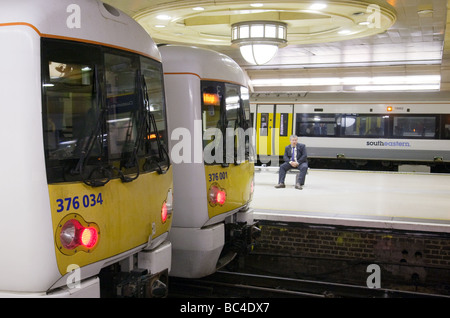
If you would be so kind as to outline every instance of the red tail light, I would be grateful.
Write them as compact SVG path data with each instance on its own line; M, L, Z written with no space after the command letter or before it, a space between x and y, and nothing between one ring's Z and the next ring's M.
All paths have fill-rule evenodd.
M220 189L217 193L216 198L216 200L219 205L223 205L225 203L226 199L226 195L225 191L221 190Z
M172 212L173 214L173 193L172 189L169 189L166 199L163 203L161 210L161 219L162 223L165 223L166 222L169 217L170 219Z
M161 210L161 217L162 223L165 223L167 219L168 215L168 211L166 202L164 202Z
M60 233L60 240L63 247L69 250L72 250L79 246L82 246L88 249L92 248L97 244L98 238L98 230L94 227L86 227L81 224L78 220L74 219L69 219L63 226Z
M209 200L210 204L214 206L218 204L222 206L226 201L226 192L225 190L220 188L218 185L214 184L210 187L209 192Z
M87 248L91 248L95 246L97 242L98 238L98 234L96 229L91 227L87 228L84 228L81 233L81 244Z

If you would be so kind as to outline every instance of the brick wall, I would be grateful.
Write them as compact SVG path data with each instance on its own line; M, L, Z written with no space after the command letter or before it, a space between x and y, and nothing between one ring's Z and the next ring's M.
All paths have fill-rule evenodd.
M329 227L318 225L309 225L294 223L279 223L267 221L260 221L262 231L256 247L254 253L259 259L253 258L253 264L260 263L269 266L269 254L273 262L275 256L284 258L274 262L271 266L279 269L271 268L272 272L278 270L282 275L287 276L291 273L299 273L308 274L334 271L330 267L336 267L337 276L340 269L350 263L361 264L363 268L358 278L360 280L367 276L365 269L368 264L374 263L382 266L384 277L410 282L415 279L424 282L442 283L450 286L450 235L446 234L439 235L432 233L412 233L395 231L339 227ZM317 260L323 260L320 264ZM352 275L351 272L344 275Z

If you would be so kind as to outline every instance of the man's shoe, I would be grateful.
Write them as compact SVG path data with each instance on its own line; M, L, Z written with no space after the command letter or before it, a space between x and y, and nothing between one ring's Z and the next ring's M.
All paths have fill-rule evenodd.
M298 183L296 183L295 188L301 190L302 190L302 186Z
M274 187L277 188L285 188L285 184L281 183L279 184L278 184Z

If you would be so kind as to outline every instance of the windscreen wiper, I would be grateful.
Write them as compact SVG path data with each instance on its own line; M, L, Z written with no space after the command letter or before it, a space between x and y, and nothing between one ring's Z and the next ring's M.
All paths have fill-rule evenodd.
M94 77L94 86L93 90L95 91L96 85L98 86L96 90L96 97L97 103L100 107L100 113L97 119L96 125L87 139L88 140L83 140L83 144L81 147L81 152L80 157L75 168L71 170L71 174L75 175L79 174L85 184L94 187L104 186L106 184L112 179L112 173L110 168L99 165L92 170L87 178L84 175L84 171L90 154L94 146L96 140L100 133L100 142L103 146L102 126L105 121L107 112L108 110L103 100L103 94L97 79L98 79L98 70L95 66ZM100 173L101 178L95 178L94 173ZM104 148L101 145L101 150Z
M152 134L155 135L157 145L158 153L158 158L156 159L151 155L150 158L146 158L146 163L143 165L149 165L152 161L157 165L158 169L158 173L165 174L169 170L170 166L170 159L167 150L161 142L161 138L157 126L154 114L150 110L150 106L148 94L146 81L144 76L142 76L141 81L142 85L141 88L143 100L143 114L142 118L144 121L144 129L142 129L143 136L139 136L139 140L141 141L145 139L149 142ZM163 169L160 164L160 162L166 160L166 169ZM151 145L149 145L149 146L151 150Z

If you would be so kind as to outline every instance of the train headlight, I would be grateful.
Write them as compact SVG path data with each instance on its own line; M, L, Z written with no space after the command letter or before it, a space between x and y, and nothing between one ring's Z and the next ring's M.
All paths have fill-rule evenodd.
M214 206L218 204L221 206L226 202L226 191L218 186L218 184L212 184L209 190L209 201L212 206Z
M89 253L97 244L99 239L99 230L96 224L90 223L86 223L81 216L74 214L69 215L61 221L56 234L56 242L59 249L63 254L71 255L75 253L79 250L82 250Z

